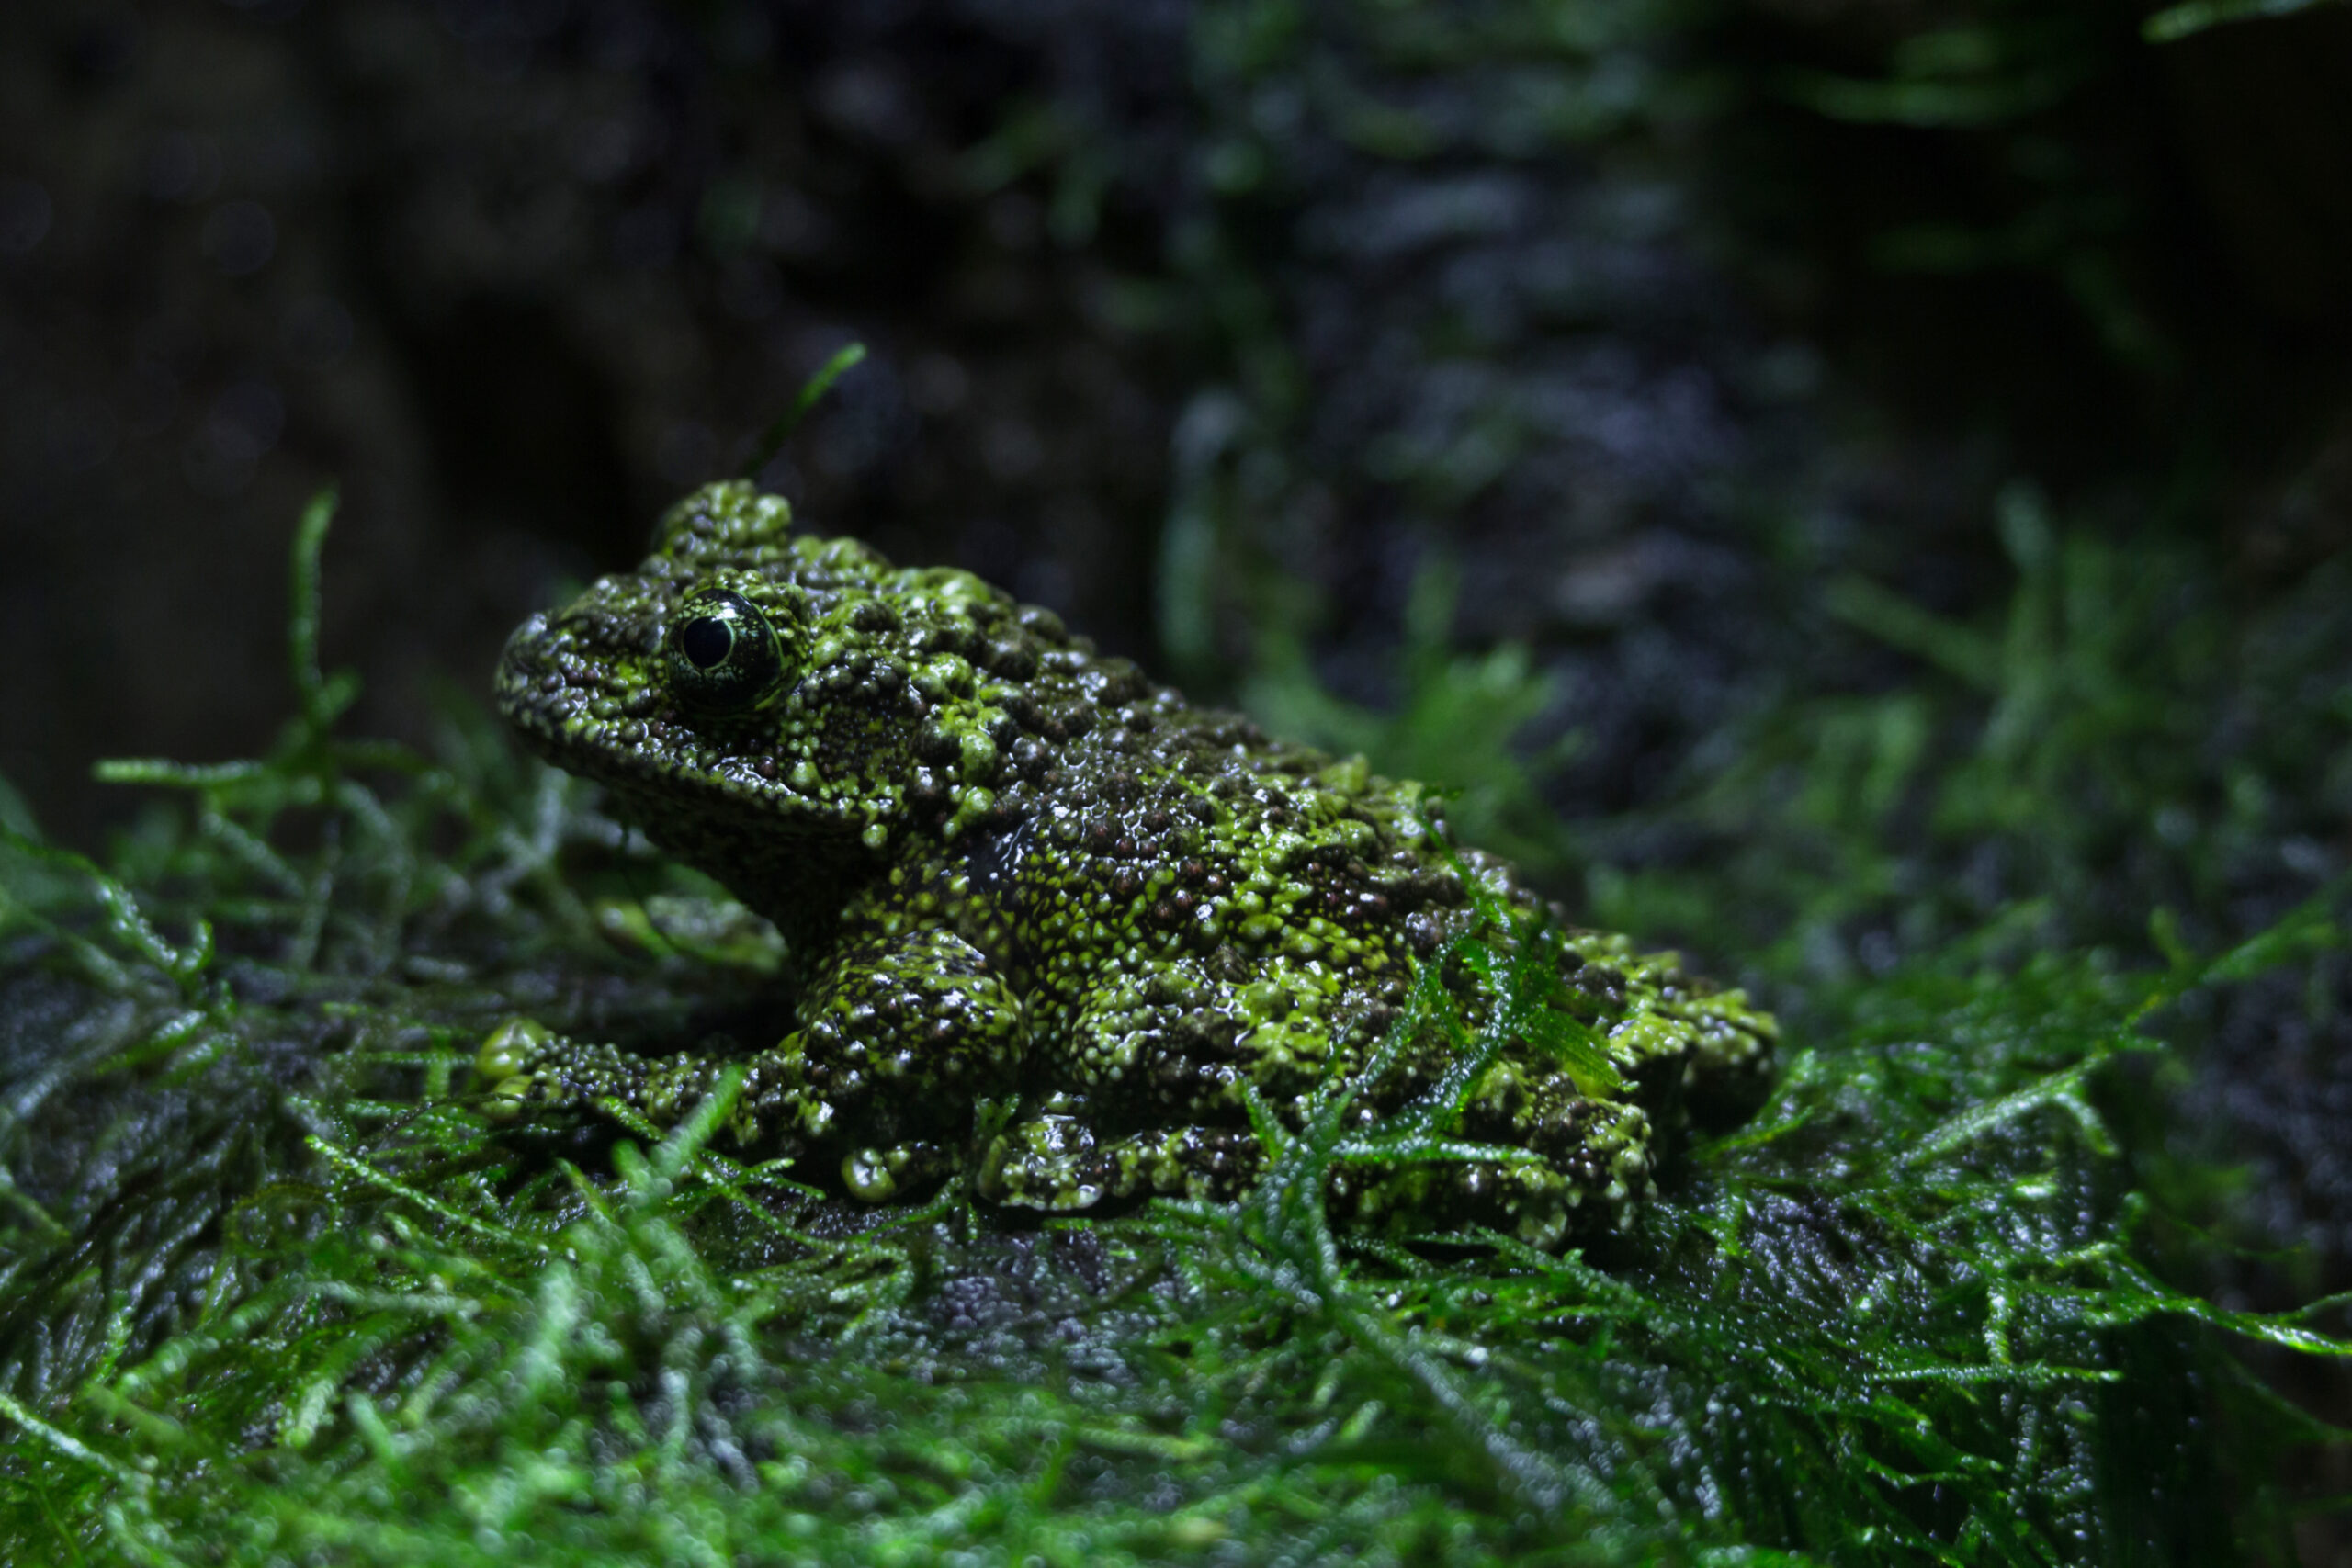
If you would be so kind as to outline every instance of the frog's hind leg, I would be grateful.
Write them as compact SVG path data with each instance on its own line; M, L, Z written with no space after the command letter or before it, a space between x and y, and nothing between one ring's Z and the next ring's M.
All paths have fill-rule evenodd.
M1242 1196L1264 1171L1265 1150L1250 1128L1190 1126L1098 1138L1078 1116L1046 1112L1019 1119L994 1139L979 1164L976 1184L982 1198L1003 1206L1056 1213L1084 1212L1107 1201L1162 1196L1227 1201ZM1481 1225L1498 1231L1541 1249L1555 1250L1575 1235L1616 1226L1629 1200L1646 1190L1646 1170L1630 1171L1632 1185L1536 1156L1517 1160L1378 1161L1334 1166L1325 1193L1333 1218L1352 1227L1402 1236Z

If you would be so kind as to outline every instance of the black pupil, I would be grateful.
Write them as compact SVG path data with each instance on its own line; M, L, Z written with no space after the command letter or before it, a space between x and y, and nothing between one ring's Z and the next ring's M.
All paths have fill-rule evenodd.
M725 621L714 616L703 616L688 622L680 634L680 646L686 658L698 668L708 671L725 660L732 648L734 637L731 626Z

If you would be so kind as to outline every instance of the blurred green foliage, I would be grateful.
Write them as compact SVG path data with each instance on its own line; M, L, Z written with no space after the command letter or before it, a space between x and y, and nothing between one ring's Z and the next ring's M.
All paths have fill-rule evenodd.
M2169 6L2149 17L2143 27L2144 36L2152 42L2170 42L2222 24L2284 16L2340 0L2191 0L2188 3Z
M2344 700L2352 632L2340 615L2346 562L2338 559L2259 608L2231 604L2211 552L2194 544L2127 541L2055 525L2038 490L2015 484L2001 496L1999 527L2016 575L2008 604L1979 622L1952 621L1859 576L1831 580L1821 594L1826 616L1914 659L1917 678L1879 694L1800 693L1747 720L1724 761L1663 809L1687 823L1704 822L1727 858L1693 874L1595 874L1596 918L1649 930L1721 895L1726 875L1743 889L1734 912L1693 933L1712 944L1778 942L1787 964L1829 978L1847 972L1860 933L1875 929L1905 953L1999 929L2012 945L2103 946L2154 956L2145 931L2152 915L2205 945L2230 939L2249 898L2274 906L2334 863L2325 839L2352 805L2352 715Z
M1301 641L1285 628L1273 628L1261 640L1257 671L1241 685L1240 702L1276 733L1307 741L1340 755L1363 754L1389 776L1438 782L1454 789L1448 823L1464 840L1493 850L1540 873L1561 871L1574 851L1568 833L1544 796L1542 784L1574 757L1577 739L1572 731L1530 755L1514 744L1530 724L1558 705L1558 678L1536 668L1525 645L1509 643L1476 655L1459 650L1452 635L1459 573L1442 562L1424 568L1414 581L1396 660L1399 691L1393 709L1374 709L1336 698L1318 682Z

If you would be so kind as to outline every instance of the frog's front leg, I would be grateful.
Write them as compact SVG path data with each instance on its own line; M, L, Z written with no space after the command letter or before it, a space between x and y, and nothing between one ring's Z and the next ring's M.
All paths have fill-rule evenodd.
M747 1080L725 1127L742 1145L796 1158L817 1148L843 1148L843 1177L854 1194L876 1201L944 1174L969 1125L974 1098L1001 1091L1014 1081L1027 1043L1020 1002L978 949L948 931L926 928L894 935L869 932L845 939L817 964L795 1010L798 1026L775 1046L741 1059ZM731 1060L695 1051L647 1058L608 1044L572 1041L518 1020L492 1033L476 1066L490 1086L492 1114L505 1118L617 1100L660 1126L679 1122L715 1088Z

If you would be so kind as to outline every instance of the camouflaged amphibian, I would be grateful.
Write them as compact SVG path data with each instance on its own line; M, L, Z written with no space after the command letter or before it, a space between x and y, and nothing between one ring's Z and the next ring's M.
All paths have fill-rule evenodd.
M1265 736L1238 716L1198 707L965 571L895 568L861 543L792 536L786 502L737 483L705 488L672 509L646 561L516 631L497 676L501 708L541 754L605 785L613 812L728 887L783 931L796 1006L774 1045L745 1056L750 1077L729 1129L744 1145L841 1172L851 1193L879 1201L965 1168L987 1201L1056 1212L1155 1193L1235 1194L1261 1165L1243 1086L1294 1124L1317 1087L1354 1068L1395 1018L1421 958L1477 921L1464 873L1513 912L1541 908L1506 865L1432 841L1419 789ZM1774 1031L1770 1018L1612 935L1568 932L1557 951L1569 992L1624 1085L1589 1096L1538 1045L1508 1050L1477 1088L1459 1135L1542 1157L1350 1169L1332 1192L1346 1216L1396 1227L1488 1222L1543 1246L1616 1219L1692 1100L1737 1103L1761 1083ZM662 1123L687 1113L728 1063L707 1053L649 1057L514 1023L492 1036L480 1063L502 1114L583 1106L613 1095ZM1432 1037L1357 1105L1365 1118L1405 1103L1443 1072L1452 1047ZM1014 1109L982 1138L974 1108L982 1098Z

